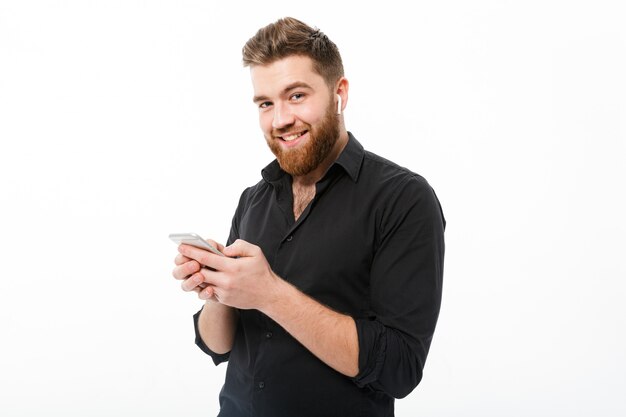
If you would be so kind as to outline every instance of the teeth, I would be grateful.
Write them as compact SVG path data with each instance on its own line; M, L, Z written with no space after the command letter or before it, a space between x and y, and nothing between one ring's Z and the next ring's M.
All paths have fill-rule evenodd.
M288 136L283 136L282 139L286 141L292 141L296 139L302 135L304 133L299 133Z

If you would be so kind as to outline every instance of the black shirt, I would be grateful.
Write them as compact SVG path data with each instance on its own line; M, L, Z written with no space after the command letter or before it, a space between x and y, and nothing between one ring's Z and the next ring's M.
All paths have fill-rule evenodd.
M195 316L197 345L217 363L229 360L225 383L220 394L221 417L249 416L264 417L393 416L394 398L402 398L411 392L420 381L440 308L443 270L445 220L435 193L423 177L365 150L350 133L349 141L340 156L316 185L316 195L297 221L294 217L291 177L274 161L262 171L263 180L243 192L232 223L229 244L239 238L260 246L275 273L324 305L355 318L359 343L359 373L354 379L344 376L319 360L275 322L257 310L238 310L238 325L232 351L223 355L215 354L202 342L197 329L198 312Z

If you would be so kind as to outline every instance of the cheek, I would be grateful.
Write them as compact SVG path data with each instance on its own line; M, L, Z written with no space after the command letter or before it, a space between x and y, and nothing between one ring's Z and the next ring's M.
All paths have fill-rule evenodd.
M310 125L315 125L321 122L324 118L325 112L325 108L310 107L299 109L295 116L300 120Z
M259 114L259 125L263 132L268 133L272 131L272 123L273 121L270 112L262 112L260 113Z

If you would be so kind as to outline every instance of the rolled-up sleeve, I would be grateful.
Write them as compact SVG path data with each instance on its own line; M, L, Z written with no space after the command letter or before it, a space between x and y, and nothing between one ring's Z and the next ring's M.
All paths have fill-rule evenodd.
M370 310L367 317L355 319L359 343L359 373L353 380L361 387L366 386L396 398L404 398L419 384L439 313L441 302L443 273L445 220L438 200L433 190L422 177L412 176L402 184L380 212L377 242L370 278Z
M215 365L219 365L220 363L228 361L230 355L230 351L224 354L219 354L214 352L205 344L200 335L198 326L198 322L200 314L202 310L201 308L193 317L195 333L195 342L198 347L205 353L210 356L213 361Z

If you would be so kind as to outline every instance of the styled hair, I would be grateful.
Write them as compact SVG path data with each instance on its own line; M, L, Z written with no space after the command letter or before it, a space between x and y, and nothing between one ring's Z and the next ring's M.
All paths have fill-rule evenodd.
M313 28L295 18L285 17L258 30L256 34L246 42L242 50L243 62L244 67L259 65L267 65L284 58L295 55L308 57L312 60L314 71L322 76L328 86L332 88L337 81L344 75L343 63L337 46L322 32L318 28Z

